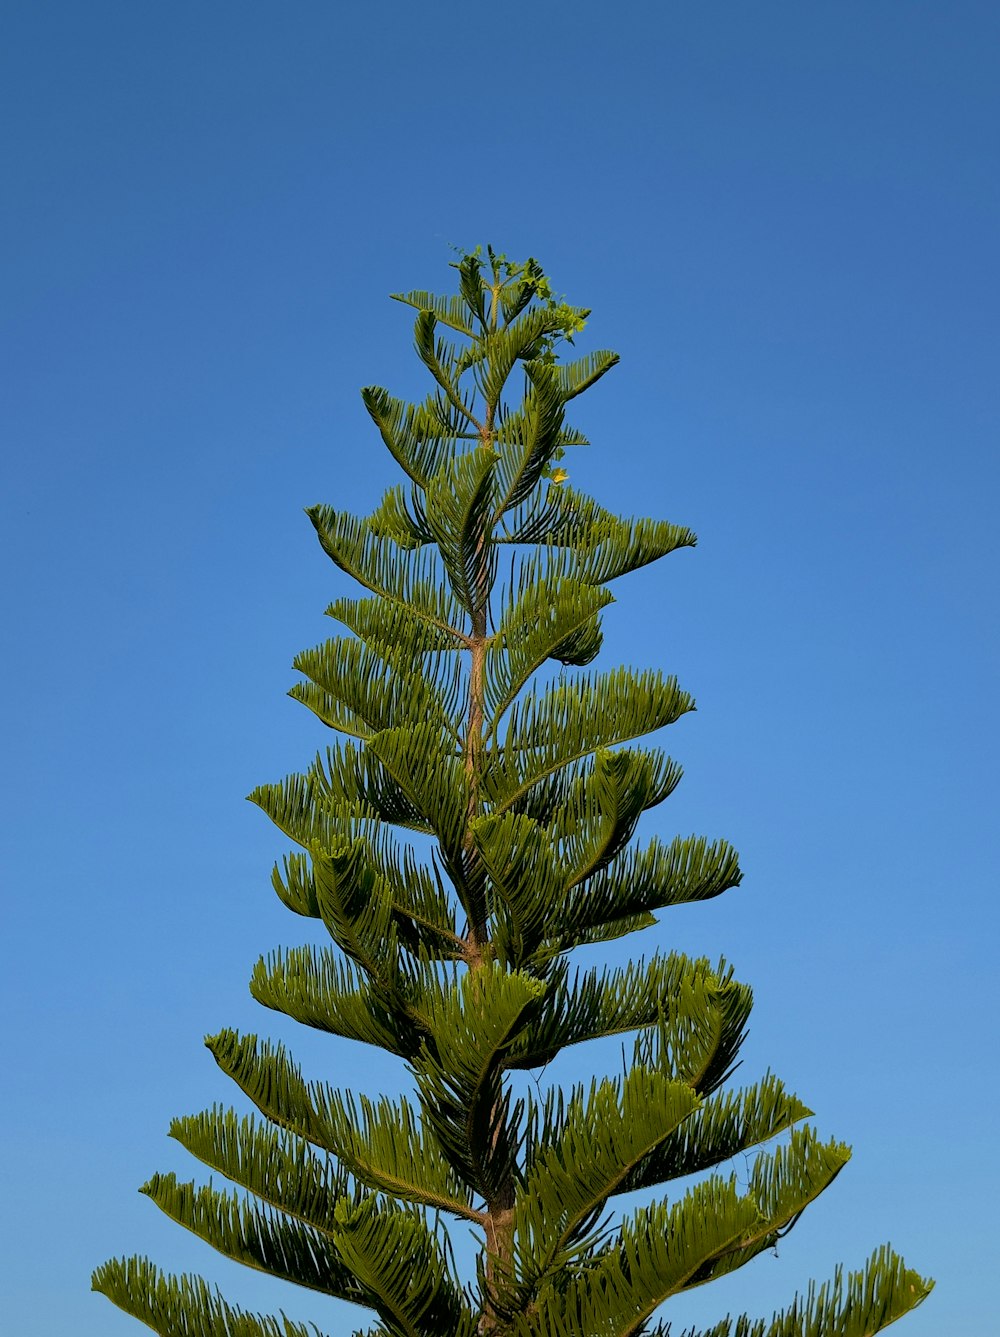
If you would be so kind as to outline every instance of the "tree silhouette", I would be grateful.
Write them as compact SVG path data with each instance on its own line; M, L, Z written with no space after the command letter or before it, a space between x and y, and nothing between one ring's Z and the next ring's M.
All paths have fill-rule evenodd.
M341 738L304 774L258 789L251 798L300 847L274 872L274 889L292 912L323 921L332 945L277 951L256 965L252 996L305 1025L398 1055L414 1081L411 1096L370 1101L305 1078L283 1048L226 1030L206 1043L262 1117L218 1109L174 1121L170 1134L243 1193L155 1175L142 1190L167 1213L231 1259L374 1312L374 1333L401 1337L632 1337L670 1332L656 1314L673 1295L731 1273L774 1245L845 1166L849 1149L812 1131L807 1107L772 1074L741 1090L728 1085L745 1032L752 996L725 964L657 952L617 969L574 969L572 950L642 931L670 906L715 897L741 880L734 850L699 837L632 843L639 817L671 794L681 771L662 751L634 745L693 708L678 682L655 671L585 670L598 654L611 582L696 540L691 530L661 521L621 519L568 484L563 453L586 439L565 421L566 407L618 362L611 351L558 360L589 313L558 300L537 262L514 263L490 250L460 259L457 296L412 292L397 298L416 309L415 348L434 384L424 402L411 405L374 386L362 391L366 409L405 477L365 520L319 505L308 512L327 555L366 591L327 609L347 632L294 660L304 679L290 692ZM883 1247L860 1272L812 1291L770 1320L727 1318L694 1337L866 1337L920 1303L930 1286ZM95 1272L94 1287L165 1337L307 1337L304 1325L232 1309L202 1279L164 1277L145 1259L110 1261ZM632 1037L624 1074L536 1093L511 1075L539 1071L566 1047L617 1034ZM481 1245L476 1278L459 1277L448 1238L455 1224L477 1232ZM670 1195L623 1214L617 1195L664 1187ZM742 1151L756 1153L746 1187L718 1168Z

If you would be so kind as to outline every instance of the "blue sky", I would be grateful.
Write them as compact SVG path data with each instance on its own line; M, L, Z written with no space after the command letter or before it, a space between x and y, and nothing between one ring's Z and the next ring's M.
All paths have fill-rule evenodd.
M164 1135L169 1118L231 1097L200 1039L226 1023L286 1038L311 1070L370 1091L399 1082L394 1065L298 1030L251 1004L245 983L257 954L309 936L269 891L269 867L286 845L242 795L305 764L325 739L310 715L285 698L293 653L330 634L321 609L345 586L316 546L301 508L318 500L367 511L395 476L358 400L363 383L420 392L408 316L387 293L448 283L449 243L538 255L568 300L594 308L583 346L618 348L623 361L575 414L595 444L570 460L573 481L615 508L691 524L702 543L621 585L604 659L675 671L700 705L668 738L687 779L644 832L725 834L743 853L745 885L722 899L665 916L655 942L729 959L758 996L743 1075L774 1069L817 1111L818 1127L855 1145L855 1160L779 1251L675 1307L679 1327L745 1308L761 1314L888 1239L939 1288L900 1333L993 1330L996 1069L996 579L999 11L990 3L686 4L430 4L36 3L9 7L0 66L3 107L3 364L5 891L7 935L2 1247L6 1321L23 1337L114 1337L141 1329L87 1289L90 1268L112 1253L147 1252L168 1269L203 1271L235 1301L313 1319L337 1337L362 1319L222 1261L134 1192L154 1169L199 1172Z

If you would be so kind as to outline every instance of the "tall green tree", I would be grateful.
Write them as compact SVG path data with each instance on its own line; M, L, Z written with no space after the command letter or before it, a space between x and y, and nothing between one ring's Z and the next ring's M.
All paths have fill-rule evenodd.
M772 1074L741 1090L730 1087L752 1000L726 964L658 952L615 970L574 967L573 950L649 929L669 906L713 898L741 881L731 846L698 837L632 842L640 816L669 797L681 771L662 751L634 744L692 710L692 697L659 671L587 670L602 646L601 617L617 578L696 541L690 529L661 521L621 519L569 485L560 459L586 438L566 421L567 406L619 361L612 351L559 361L589 313L556 299L538 263L515 264L489 250L460 260L457 295L399 294L416 311L415 349L433 384L422 404L405 403L377 386L362 391L365 407L405 477L365 520L319 505L308 511L325 553L366 591L326 610L347 632L296 658L303 679L290 693L340 737L305 773L259 789L251 797L298 847L273 874L274 889L290 911L322 921L332 945L278 950L257 964L249 987L257 1001L321 1031L398 1055L413 1080L411 1096L369 1100L305 1077L283 1048L226 1030L206 1041L216 1061L258 1109L253 1117L218 1108L174 1121L171 1136L239 1189L235 1193L157 1174L141 1190L169 1215L231 1259L374 1312L370 1337L634 1337L671 1331L656 1315L673 1296L742 1268L786 1233L846 1164L849 1149L812 1131L809 1109ZM813 1290L770 1319L725 1318L695 1337L868 1337L919 1304L930 1286L884 1247L860 1271ZM236 1310L198 1277L165 1277L144 1258L103 1264L93 1286L164 1337L308 1337L304 1325ZM566 1047L617 1034L631 1037L632 1055L622 1073L562 1089L527 1082ZM476 1277L459 1277L448 1237L456 1225L482 1240ZM742 1151L756 1156L746 1185L721 1167ZM648 1205L623 1213L618 1196L650 1189Z

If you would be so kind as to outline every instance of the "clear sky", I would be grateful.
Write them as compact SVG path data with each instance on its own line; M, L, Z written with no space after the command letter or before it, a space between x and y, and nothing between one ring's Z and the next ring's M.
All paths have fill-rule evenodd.
M287 845L242 795L305 764L327 737L307 712L285 698L293 653L331 633L321 609L346 586L320 552L301 508L318 500L367 511L396 476L356 393L364 383L419 390L409 316L387 293L448 283L449 243L538 255L568 300L594 308L583 346L618 348L623 364L578 404L594 447L569 459L573 481L615 508L691 524L702 543L621 584L603 659L675 671L700 705L668 738L688 777L643 831L726 835L741 850L747 878L739 892L664 916L654 942L730 959L758 999L742 1075L774 1069L817 1111L819 1128L854 1144L856 1159L779 1250L676 1308L677 1323L764 1312L888 1239L939 1288L900 1334L994 1333L997 1069L997 475L999 8L993 3L553 3L129 3L28 0L7 6L0 64L2 124L4 631L4 1046L2 1259L5 1327L23 1337L122 1337L141 1328L88 1290L90 1268L115 1252L147 1252L167 1269L202 1271L238 1303L285 1310L342 1337L364 1317L237 1269L171 1223L134 1190L153 1170L202 1171L164 1136L169 1118L234 1096L200 1041L225 1023L287 1039L310 1071L367 1091L399 1082L395 1066L257 1009L245 987L257 954L310 936L270 892L269 866Z

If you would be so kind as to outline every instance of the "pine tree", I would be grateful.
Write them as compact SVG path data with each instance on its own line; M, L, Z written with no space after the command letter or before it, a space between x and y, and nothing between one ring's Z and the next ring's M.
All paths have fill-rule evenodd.
M668 798L681 771L662 751L633 745L693 709L691 696L658 671L587 671L602 646L601 617L615 579L696 541L691 530L661 521L620 519L568 484L560 459L586 439L565 421L566 407L619 361L607 350L561 363L558 356L590 313L557 300L538 263L515 264L490 250L460 259L457 296L396 295L416 311L415 348L434 384L425 402L408 404L373 386L362 391L365 407L405 477L366 520L319 505L308 511L326 555L366 590L326 610L348 633L299 655L293 696L342 737L305 772L250 796L299 848L274 870L274 890L291 911L323 922L333 946L279 950L256 965L250 987L255 1000L308 1026L398 1055L414 1082L410 1098L359 1099L304 1076L283 1048L226 1030L206 1041L213 1057L260 1113L249 1118L219 1107L172 1123L172 1137L243 1191L231 1192L156 1174L141 1190L169 1215L231 1259L374 1311L369 1337L632 1337L671 1331L655 1314L674 1295L732 1272L774 1245L845 1166L849 1149L812 1131L807 1107L772 1074L741 1090L728 1085L745 1033L752 995L725 964L657 952L615 970L573 967L572 949L642 931L670 906L713 898L741 881L731 846L698 838L633 843L639 816ZM696 1337L865 1337L919 1305L931 1286L882 1247L861 1271L812 1290L769 1320L726 1318ZM93 1286L164 1337L307 1337L306 1326L234 1309L199 1277L165 1277L145 1259L121 1259L98 1268ZM568 1045L629 1035L633 1054L623 1074L542 1093L540 1071ZM448 1231L477 1231L481 1246L476 1278L458 1277ZM639 1190L662 1190L623 1219L615 1198ZM756 1154L746 1185L722 1167L742 1151Z

